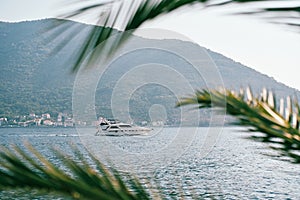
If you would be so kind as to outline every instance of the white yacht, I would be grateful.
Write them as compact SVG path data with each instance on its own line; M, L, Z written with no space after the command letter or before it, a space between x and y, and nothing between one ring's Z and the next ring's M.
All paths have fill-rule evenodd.
M106 135L113 136L132 135L143 135L150 131L152 130L149 128L137 126L125 123L123 123L119 121L114 119L110 119L100 118L100 123L96 135Z

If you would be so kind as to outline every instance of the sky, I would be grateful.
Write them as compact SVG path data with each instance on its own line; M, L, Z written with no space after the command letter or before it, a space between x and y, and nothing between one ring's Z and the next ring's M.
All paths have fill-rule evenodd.
M235 15L229 15L232 13L224 8L208 9L204 9L197 8L187 8L153 20L144 24L141 28L162 28L174 31L184 35L200 45L209 49L215 51L271 77L289 86L300 90L300 80L297 67L300 65L300 30L296 30L286 26L270 23L266 20L258 17ZM6 21L13 22L48 18L55 17L64 11L65 7L61 0L0 0L0 21Z

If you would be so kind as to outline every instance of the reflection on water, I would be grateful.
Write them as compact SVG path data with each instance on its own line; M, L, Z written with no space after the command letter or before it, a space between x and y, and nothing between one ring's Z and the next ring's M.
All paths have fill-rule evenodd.
M263 155L273 153L266 145L255 142L242 138L246 133L238 132L236 128L224 128L213 147L205 157L201 154L204 142L208 135L207 128L201 128L194 134L190 134L190 128L184 128L186 140L173 140L175 128L165 128L155 137L150 137L146 140L138 137L134 139L129 137L111 137L109 138L93 136L88 140L92 145L94 153L97 147L105 149L100 143L105 141L117 147L117 152L110 152L110 156L117 156L121 149L129 155L129 153L147 155L150 151L152 156L156 154L152 152L159 152L157 148L164 149L168 148L169 143L176 141L178 144L169 153L177 158L170 162L161 156L157 156L160 160L155 160L160 164L154 163L150 165L148 171L137 171L133 169L134 173L149 185L158 185L166 195L176 197L183 196L188 199L190 198L195 199L200 196L203 197L219 199L300 199L300 166ZM86 152L82 143L86 144L87 141L78 136L75 129L63 128L0 128L0 144L5 146L12 144L23 145L23 141L28 141L43 154L53 162L56 162L55 156L48 149L53 146L62 149L67 153L72 153L69 144L76 144L82 151L84 155ZM10 191L0 192L0 199L67 199L67 198L51 194L44 196L34 191ZM133 159L129 156L126 161L133 166L138 166L141 164L138 159ZM117 167L123 167L117 165L121 163L112 163ZM182 145L186 141L190 143L187 145ZM180 147L185 146L184 152ZM115 151L111 148L106 150ZM195 137L191 139L187 139L189 137Z

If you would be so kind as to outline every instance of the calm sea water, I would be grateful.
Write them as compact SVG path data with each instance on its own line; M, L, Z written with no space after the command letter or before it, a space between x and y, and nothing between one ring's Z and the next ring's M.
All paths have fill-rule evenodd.
M76 144L85 155L87 149L105 163L109 163L121 171L129 171L152 185L158 185L166 195L179 199L182 195L186 199L194 199L198 197L220 199L300 199L300 166L267 155L275 153L266 147L268 146L243 138L248 135L237 128L225 128L221 129L215 128L180 128L166 128L154 130L151 136L127 136L121 137L93 136L95 129L85 129L79 130L68 128L0 128L0 144L6 146L13 144L22 146L24 141L27 141L53 162L56 163L55 156L48 150L53 146L61 149L66 153L72 153L69 144ZM55 196L51 194L44 196L34 191L21 191L12 191L0 192L0 199L68 199L64 197Z

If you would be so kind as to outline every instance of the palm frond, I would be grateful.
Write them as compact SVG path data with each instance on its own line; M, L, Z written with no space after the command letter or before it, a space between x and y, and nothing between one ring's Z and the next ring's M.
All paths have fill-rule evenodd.
M93 160L95 167L91 167L87 160L83 157L81 153L75 149L76 157L80 159L81 164L73 160L69 157L56 150L54 152L58 160L62 163L59 167L50 162L31 146L27 144L27 149L31 153L25 153L25 151L16 146L10 149L2 147L0 154L0 190L11 188L15 189L26 188L57 192L70 196L76 199L122 199L126 200L135 199L148 199L150 198L149 194L138 181L138 180L127 175L122 176L115 170L110 170L104 166L95 158L91 155L88 156Z
M108 2L99 1L99 3L92 3L92 5L83 4L85 6L60 17L66 18L82 16L90 11L95 10L100 14L96 15L98 19L97 24L101 26L94 26L85 37L86 38L81 48L77 50L77 59L73 67L73 71L77 71L85 59L88 60L92 57L92 53L98 45L102 45L100 53L108 57L128 39L132 31L142 25L145 21L150 20L162 14L170 12L180 7L197 2L201 2L201 0L180 0L176 1L162 0L143 0L137 1L133 0L127 1L120 1L117 0L113 1L106 1ZM78 33L78 29L73 32L69 33L67 37L70 42ZM115 37L113 42L105 43L111 36ZM57 32L53 34L57 37Z
M275 96L271 91L264 89L261 95L255 98L249 87L245 93L243 89L238 93L227 90L206 90L196 91L195 95L183 99L177 103L177 106L193 105L197 104L200 109L213 107L226 109L226 113L235 117L239 120L235 123L238 125L247 127L251 131L264 133L264 136L254 136L251 138L272 144L277 144L271 146L272 148L280 151L284 155L286 155L292 158L295 163L300 163L300 135L299 126L300 118L299 111L300 111L298 102L292 101L290 97L287 97L284 106L284 100L280 100L280 106L278 106Z
M287 0L289 1L283 0L232 0L224 3L218 4L218 3L211 5L213 6L217 6L231 4L229 5L240 4L244 4L248 5L249 4L257 6L251 9L247 9L247 11L242 11L235 14L254 15L256 15L264 18L273 23L286 25L291 27L300 28L300 1L296 0Z
M300 1L284 0L277 0L276 3L283 3L278 6L272 6L275 1L265 0L233 0L223 1L201 0L131 0L127 1L121 0L110 0L106 1L101 0L97 1L77 2L78 8L59 17L62 18L83 17L87 14L96 12L97 24L102 27L95 26L89 30L85 37L84 41L80 48L76 50L76 60L73 66L73 71L77 71L84 60L89 60L92 56L92 52L101 43L103 51L97 52L98 57L100 52L104 58L110 56L130 37L131 33L145 22L163 14L169 13L182 7L189 5L193 5L197 3L205 3L205 6L209 7L214 6L222 6L231 4L246 4L248 3L263 4L257 8L253 8L243 14L276 13L280 13L279 17L283 19L289 19L283 23L293 26L300 26L298 22L300 18ZM75 29L68 33L67 37L69 42L77 36L82 30ZM115 36L114 41L106 44L105 43L111 36ZM64 33L54 32L55 37ZM285 2L292 2L293 4L288 4ZM264 3L269 2L268 5ZM63 47L65 44L59 46Z

